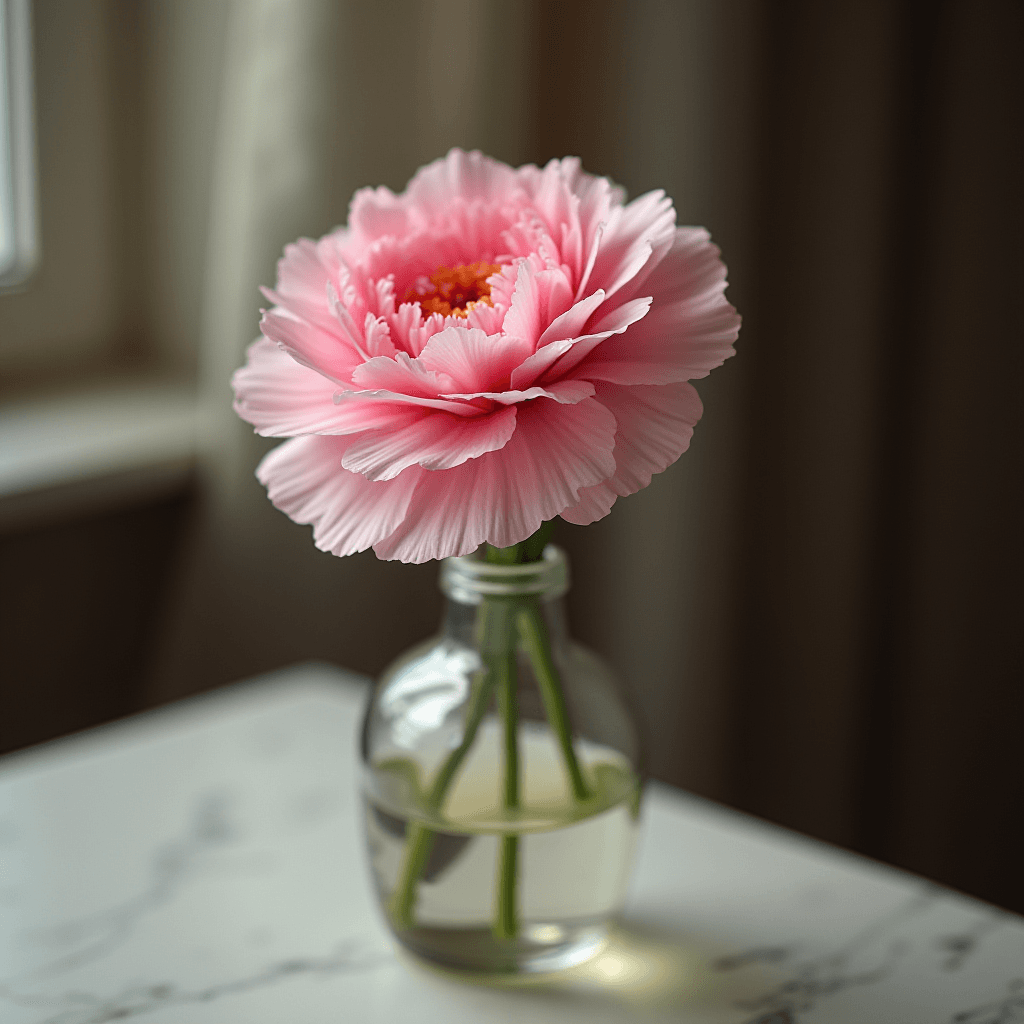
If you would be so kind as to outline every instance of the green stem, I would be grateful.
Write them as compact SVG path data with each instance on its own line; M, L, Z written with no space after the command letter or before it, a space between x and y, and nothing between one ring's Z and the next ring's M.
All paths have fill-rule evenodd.
M495 683L494 673L488 668L484 668L480 673L475 695L468 711L462 739L460 743L448 756L438 771L427 797L428 806L431 811L436 812L440 810L454 777L473 744L478 730L488 706Z
M399 880L389 902L389 908L392 919L397 927L411 928L414 922L414 912L417 895L417 883L425 867L434 842L435 833L423 823L410 823L407 829L405 853Z
M514 650L510 650L497 661L497 678L496 689L498 710L503 726L505 765L503 803L506 810L511 811L519 807L519 772L517 676ZM500 939L514 938L518 931L518 920L516 898L519 836L506 834L501 841L498 887L496 895L496 914L493 929L495 936Z
M494 936L499 939L514 939L518 933L519 926L517 910L517 898L519 835L505 835L501 837L499 874L497 892L497 913L493 928Z
M506 810L514 811L520 804L519 781L518 714L515 628L526 646L543 698L547 716L560 746L575 797L584 801L590 795L575 754L560 679L552 658L548 633L536 599L517 605L505 600L484 598L477 618L477 641L484 662L475 679L462 740L441 765L425 798L429 812L438 813L457 773L472 746L493 692L497 689L505 758L503 803ZM395 927L413 927L418 882L427 864L436 833L424 823L413 823L408 827L405 856L389 907ZM499 938L515 938L519 927L516 898L519 855L519 835L504 835L501 840L494 934ZM489 546L485 557L488 563L510 565L541 560L552 526L549 521L525 542L501 549Z
M504 794L504 805L508 810L519 806L519 755L517 739L518 731L518 708L516 663L514 652L510 650L499 662L499 673L496 688L499 713L502 718L505 760Z
M438 770L426 798L427 809L434 814L440 810L455 776L474 743L477 732L489 705L496 681L493 656L484 653L484 666L476 673L461 742L448 756ZM413 926L418 884L434 841L434 831L422 823L410 824L407 833L405 854L399 876L389 902L389 908L396 927L409 928ZM481 606L478 618L479 638L483 649L491 642L489 631L495 627L500 638L510 635L507 620L510 610L506 603L498 601L485 601ZM506 650L510 641L504 640Z
M569 720L558 670L553 660L548 633L538 602L534 600L522 604L517 615L517 629L527 651L540 689L547 717L560 747L573 793L579 802L588 799L591 794L582 773L572 742Z

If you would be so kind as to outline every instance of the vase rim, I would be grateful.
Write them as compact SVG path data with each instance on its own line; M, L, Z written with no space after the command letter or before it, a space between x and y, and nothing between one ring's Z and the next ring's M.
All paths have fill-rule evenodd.
M570 586L568 560L564 550L553 544L548 544L543 551L542 558L535 562L504 565L486 562L478 554L448 557L442 561L439 582L440 589L450 598L461 603L478 604L486 597L514 597L537 596L546 601L555 600L567 592Z

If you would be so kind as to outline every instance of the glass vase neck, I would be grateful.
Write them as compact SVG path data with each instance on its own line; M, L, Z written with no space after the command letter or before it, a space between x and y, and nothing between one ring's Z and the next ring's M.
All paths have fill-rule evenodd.
M451 601L468 605L479 605L489 598L532 597L547 602L561 598L570 588L568 561L564 551L554 545L547 545L539 561L507 565L489 563L476 555L446 558L442 563L440 577L440 588Z
M569 588L568 561L564 550L549 544L538 561L508 565L489 563L477 556L451 557L442 562L439 584L447 598L442 629L444 634L468 646L479 649L492 630L483 628L484 624L495 619L495 605L532 605L538 608L545 623L552 649L560 655L567 639L563 597ZM514 609L503 613L515 615Z

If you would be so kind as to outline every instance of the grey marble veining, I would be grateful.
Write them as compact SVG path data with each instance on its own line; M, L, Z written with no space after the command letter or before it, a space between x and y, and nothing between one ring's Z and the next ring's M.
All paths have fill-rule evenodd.
M203 1024L364 1022L613 1021L626 1019L744 1024L1007 1024L1024 1020L1024 921L1006 912L663 787L648 789L638 865L622 930L603 955L561 978L497 987L469 984L423 967L395 949L373 905L357 822L355 735L365 687L357 678L323 666L303 666L242 686L0 761L0 1023L5 1024L102 1024L125 1020Z

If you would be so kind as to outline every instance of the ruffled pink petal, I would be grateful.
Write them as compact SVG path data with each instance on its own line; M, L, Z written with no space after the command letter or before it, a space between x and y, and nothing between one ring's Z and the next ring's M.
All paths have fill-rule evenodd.
M647 486L654 474L664 471L688 448L695 425L702 413L702 404L693 386L688 383L675 383L670 385L629 387L607 384L598 385L597 399L614 414L617 424L614 454L617 468L608 480L597 486L581 492L579 502L561 513L563 519L584 526L606 514L617 496L627 496Z
M493 335L501 333L502 325L506 311L506 307L481 303L476 303L469 309L466 321L468 325L483 331L487 335Z
M351 382L354 372L364 361L364 354L351 343L312 324L295 319L282 309L264 311L260 324L260 330L265 337L285 348L296 361L328 377L339 384L345 385Z
M409 353L417 357L433 335L445 329L445 318L439 314L435 313L422 319L421 327L412 329L409 333Z
M581 271L583 262L583 239L579 219L580 199L574 195L570 186L570 176L574 170L578 172L578 160L573 164L574 157L564 161L552 160L538 173L528 175L533 208L545 219L548 236L559 242L560 262L568 266L575 280Z
M402 237L385 236L372 243L360 257L359 268L368 279L375 280L394 275L395 290L400 302L408 290L421 277L428 277L442 266L453 266L483 258L475 256L468 261L464 241L457 231L438 228L426 228Z
M395 358L377 357L362 363L352 374L352 382L362 390L384 390L413 397L428 398L437 398L441 393L458 391L457 383L445 373L429 369L419 360L400 352Z
M551 237L560 243L561 262L569 266L578 300L584 293L582 288L589 256L593 253L600 226L606 222L613 207L625 202L623 189L613 185L605 178L599 178L582 171L579 158L570 157L562 160L551 160L541 172L534 167L520 167L518 174L531 194L534 207L545 220Z
M582 335L588 321L605 299L604 291L599 289L591 295L575 304L568 310L553 320L540 337L538 344L538 349L553 342L572 338Z
M234 373L232 385L236 393L235 410L263 436L293 436L312 433L342 435L377 429L392 429L404 422L403 417L422 415L437 408L461 416L478 416L478 410L463 403L416 398L385 391L337 391L335 385L321 374L299 363L273 341L262 338L249 347L246 365Z
M383 317L375 317L373 313L368 311L365 316L363 330L365 351L371 358L380 356L393 357L398 353L391 339L389 325Z
M550 386L550 382L573 373L577 365L609 336L607 332L594 335L585 335L567 342L556 343L560 346L565 346L564 352L547 367L543 371L538 377L544 386ZM539 351L546 352L547 348Z
M471 552L484 542L505 547L525 539L565 508L577 503L580 489L598 483L614 472L615 462L612 452L615 428L614 416L593 398L567 407L542 399L519 406L516 431L505 447L442 473L423 473L402 524L389 537L373 545L378 557L416 563Z
M391 480L412 465L420 465L429 470L449 470L469 460L503 448L513 434L516 426L516 407L512 406L472 418L463 418L443 412L431 412L397 421L386 429L368 431L360 435L346 451L342 464L348 470L360 473L371 480Z
M519 192L516 173L512 168L477 151L467 152L453 148L445 157L421 168L410 181L406 194L410 203L418 207L429 216L443 220L447 215L453 200L470 201L476 200L507 202Z
M613 184L606 178L593 176L578 169L570 186L580 199L579 214L582 236L584 258L589 253L597 237L600 226L607 223L612 209L625 203L626 195L622 188Z
M570 283L564 272L559 268L538 269L531 260L524 260L519 263L515 290L512 296L511 307L506 315L503 325L504 332L527 341L532 352L536 348L543 333L551 323L569 309L572 302L572 291Z
M598 397L615 415L617 423L615 456L616 470L609 483L623 497L648 486L654 474L662 472L687 450L696 424L704 409L693 385L685 382L659 386L622 387L615 385L599 385Z
M315 433L342 434L367 429L365 410L353 414L351 406L336 406L334 399L336 384L318 372L298 362L273 341L262 337L248 348L246 365L235 372L231 382L236 394L234 406L237 413L256 428L256 432L264 436L290 436Z
M518 276L518 262L510 262L502 265L500 271L488 278L488 283L491 288L490 298L495 308L507 311L510 307Z
M528 259L536 264L537 269L562 269L566 273L569 268L564 268L559 247L551 236L546 225L533 209L522 209L517 218L501 236L507 255L520 259Z
M411 230L410 216L406 203L387 188L382 186L377 188L364 188L357 191L350 204L348 224L355 238L364 246L384 236L402 236Z
M476 406L465 402L417 397L384 389L377 390L345 390L334 393L334 402L340 405L351 404L360 408L373 410L362 415L377 417L372 423L367 424L367 430L371 427L386 426L386 421L381 417L385 414L376 411L386 407L392 410L390 416L403 409L437 410L464 417L478 416L481 410Z
M571 350L575 342L574 338L553 342L539 349L525 360L522 364L513 371L510 382L513 388L520 389L528 387L536 381L566 353Z
M378 318L384 318L388 325L397 312L397 301L393 277L390 275L386 278L379 278L368 282L367 297L369 304L369 312Z
M607 311L602 309L590 325L591 333L596 334L604 333L611 334L618 334L623 332L629 327L646 316L654 300L652 296L646 296L642 298L633 299Z
M625 303L602 318L593 326L600 332L572 339L564 354L545 371L542 380L547 381L556 377L572 374L591 352L613 334L620 334L647 314L652 302L651 298L643 298Z
M588 289L602 287L609 298L638 274L651 257L656 248L663 248L671 238L675 227L675 211L671 201L660 189L639 197L625 207L614 207L610 212L599 242L593 267L587 285Z
M524 339L507 334L486 335L480 328L451 327L431 336L416 361L424 368L444 375L456 384L452 392L487 392L495 390L504 390L513 370L528 357L532 349Z
M445 230L458 239L461 245L461 255L458 261L462 263L485 262L497 262L497 257L507 252L503 242L504 233L518 217L518 209L506 200L496 201L453 199L446 208L443 222Z
M325 298L327 307L334 321L330 332L340 339L342 343L365 359L370 357L364 334L360 329L354 316L365 305L361 300L357 302L351 293L355 289L345 286L344 291L350 294L343 301L334 285L328 281L325 290ZM368 311L363 316L373 317ZM373 355L381 355L386 353L377 352Z
M363 324L375 301L372 295L374 289L370 279L357 262L352 268L343 262L338 267L334 278L326 283L325 298L327 307L336 322L331 329L365 353L366 349L364 334L359 325Z
M365 249L365 245L353 237L353 233L346 227L339 227L328 233L316 242L317 256L320 262L328 271L328 279L333 282L341 282L342 271L354 265L359 253Z
M560 159L552 159L545 168L544 172L553 167L565 182L568 189L575 195L587 201L584 208L592 205L591 197L596 193L607 194L609 204L623 205L626 200L626 193L620 186L614 185L606 177L599 177L583 170L581 160L573 155ZM536 168L525 167L520 169L521 173L531 170L536 172Z
M420 331L423 321L422 310L418 303L412 302L406 302L399 305L395 313L389 317L392 339L397 349L403 351L412 356L417 356L422 346L420 342Z
M605 482L597 485L581 489L577 503L561 512L560 517L564 520L575 525L586 526L598 521L607 515L619 496L615 490Z
M595 386L587 381L570 379L551 383L544 387L537 386L524 390L511 390L499 392L480 392L441 396L445 398L469 401L477 399L484 399L506 405L516 404L542 397L548 398L563 404L575 404L595 394Z
M540 348L512 372L511 383L514 388L523 388L537 381L550 382L573 372L595 348L613 333L620 333L647 314L652 299L644 298L624 303L599 319L595 326L601 332L549 343Z
M664 384L703 377L734 353L733 343L738 336L740 317L725 297L726 270L719 257L719 251L703 228L679 228L672 248L644 284L644 290L655 296L651 311L625 333L604 341L578 369L579 376L623 384Z
M405 516L421 470L412 469L390 481L374 482L342 468L341 461L352 438L311 435L286 441L267 454L257 468L256 474L275 506L299 523L312 525L316 547L342 557L365 550L394 532Z
M270 302L286 308L292 315L308 322L329 333L333 333L336 327L326 301L326 285L333 280L332 268L325 264L321 258L321 247L311 239L303 238L294 243L287 245L277 267L277 286L275 290L261 289Z

